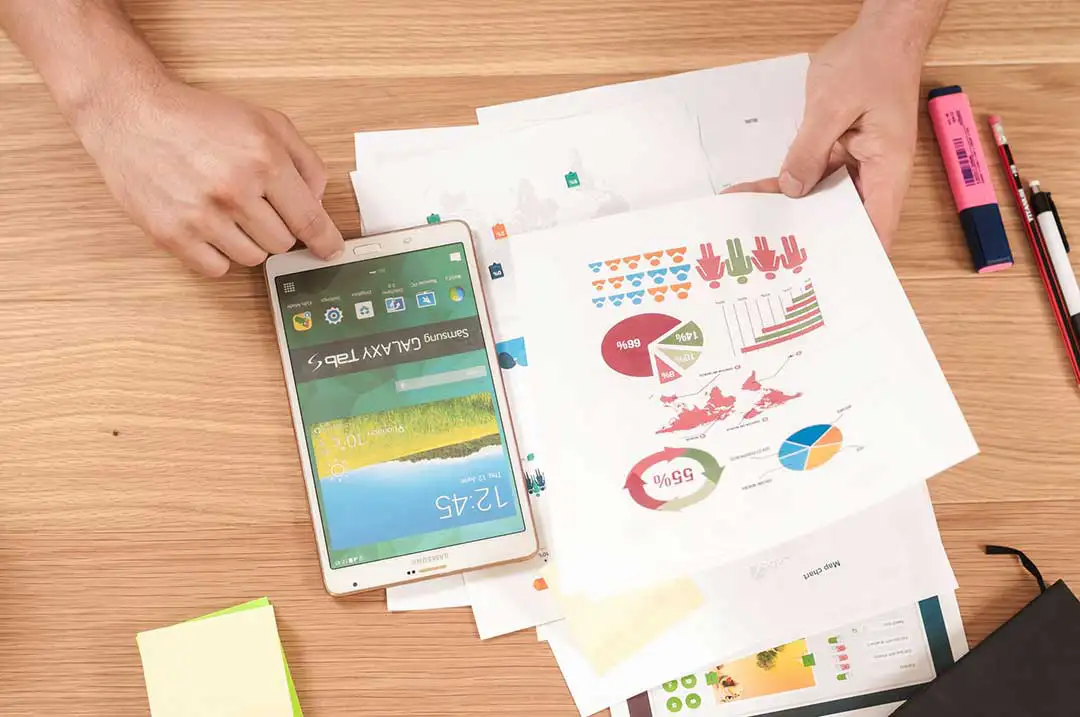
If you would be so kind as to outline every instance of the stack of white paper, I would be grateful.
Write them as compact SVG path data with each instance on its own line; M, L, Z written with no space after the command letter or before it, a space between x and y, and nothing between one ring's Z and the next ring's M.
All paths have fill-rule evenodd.
M760 195L715 195L734 183L776 174L801 118L807 59L804 55L584 91L478 110L479 126L356 134L357 171L352 175L365 234L460 218L473 229L497 339L528 359L503 373L527 471L544 479L530 497L542 549L533 561L387 590L391 611L471 606L481 639L535 627L551 647L583 716L614 705L617 713L641 717L674 713L752 715L812 704L871 714L899 701L966 649L953 593L957 585L942 547L924 481L978 450L848 177L841 173L803 201Z

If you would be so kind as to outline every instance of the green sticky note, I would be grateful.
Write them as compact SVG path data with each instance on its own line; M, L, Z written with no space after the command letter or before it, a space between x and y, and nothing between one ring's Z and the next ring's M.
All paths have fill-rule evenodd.
M242 612L253 609L270 606L270 600L266 597L245 603L193 619L189 622L200 621L224 615ZM288 687L292 704L294 717L304 717L288 663L282 647L282 658Z

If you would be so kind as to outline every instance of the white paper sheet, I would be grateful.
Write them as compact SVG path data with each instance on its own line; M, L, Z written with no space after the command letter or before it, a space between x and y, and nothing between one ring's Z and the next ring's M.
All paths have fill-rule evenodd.
M539 554L530 561L470 572L464 580L480 638L485 639L515 632L559 619L561 615L558 605L551 595L541 574L550 557L546 544L548 514L548 505L545 497L547 476L544 471L542 457L532 452L543 449L531 430L535 424L517 417L532 415L532 406L523 366L503 371L503 379L514 414L520 453L525 461L529 499L540 544Z
M505 341L522 335L515 322L513 274L508 247L517 235L530 231L713 194L695 120L679 102L641 106L635 105L493 135L446 151L417 156L351 174L366 234L452 219L469 223L484 271L484 289L491 307L496 337Z
M973 438L849 179L841 172L808 198L791 200L779 195L727 195L520 236L513 245L518 290L523 297L544 297L519 305L528 330L536 415L546 445L559 446L548 465L552 474L576 476L549 486L550 539L566 592L601 596L666 579L703 572L838 521L929 478L978 452Z
M599 87L578 92L477 110L479 119L497 132L532 123L601 111L619 105L670 99L688 105L699 120L698 132L707 155L712 183L718 188L773 173L786 152L802 113L804 80L809 61L807 54L700 71L646 81ZM362 175L380 177L386 163L446 150L479 140L483 135L479 125L367 132L355 134L356 165ZM388 604L393 610L430 609L462 605L461 579L455 577L428 583L422 588L388 588ZM395 228L419 222L420 213L408 206L390 210L385 228ZM369 201L357 193L362 213L381 199ZM404 195L412 193L411 185L398 188ZM539 564L523 569L531 573Z
M469 606L469 598L462 575L452 575L419 582L387 588L387 611L398 612L440 609Z
M893 713L900 703L967 653L968 646L954 592L928 599L808 637L797 638L783 645L759 645L760 652L714 663L688 674L674 673L667 682L620 705L618 713L630 717L665 717L687 709L702 717L748 717L789 714L788 710L815 707L815 714L842 714L863 717L883 717Z
M717 191L736 182L776 175L802 118L806 72L809 66L809 55L802 54L730 66L714 68L654 79L593 88L559 95L482 108L476 112L482 127L499 130L593 112L632 102L675 100L685 103L700 122L702 142Z
M912 603L934 595L953 592L957 585L939 536L926 485L907 490L898 496L809 535L737 562L694 577L694 582L705 597L704 605L694 614L604 674L599 674L576 646L574 634L565 620L543 626L543 638L550 642L558 639L564 676L583 713L589 714L679 674L694 670L709 661L826 630L835 625L885 612L898 604Z
M357 171L365 171L372 166L413 156L450 149L455 146L476 140L482 133L478 125L361 132L355 134L354 139Z
M549 597L544 588L540 571L546 563L548 551L544 550L540 556L524 565L516 564L474 571L466 582L466 587L480 639L487 639L515 632L557 620L561 617L558 604Z
M712 189L695 122L678 102L643 108L625 108L493 136L443 152L418 155L383 165L370 164L352 176L366 232L371 233L420 224L433 214L440 220L463 219L471 225L482 264L488 269L485 285L500 351L513 358L504 374L522 455L531 479L530 503L537 519L542 556L528 563L467 576L480 636L486 638L530 627L559 617L549 597L534 587L546 553L545 448L536 441L528 398L528 361L525 342L514 309L513 272L506 247L524 229L578 221L611 212L651 207L681 198L711 196ZM498 279L493 278L492 266L499 265Z

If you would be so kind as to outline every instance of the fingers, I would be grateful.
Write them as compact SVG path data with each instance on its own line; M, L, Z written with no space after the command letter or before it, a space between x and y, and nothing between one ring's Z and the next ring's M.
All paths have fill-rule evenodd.
M244 266L252 267L257 266L266 260L268 253L253 241L251 237L242 230L236 224L229 222L222 222L222 226L216 228L208 238L210 243L223 254L233 261Z
M801 197L808 193L821 180L834 156L834 148L838 140L852 125L857 118L857 113L833 98L816 100L808 96L803 122L782 166L778 186L785 195L792 197Z
M237 224L253 241L266 252L272 254L278 254L286 252L296 244L296 238L273 207L263 197L256 197L240 209Z
M218 278L223 276L228 272L230 265L229 259L213 246L202 241L191 241L177 244L169 248L185 265L202 275L211 278Z
M342 236L320 203L297 171L291 171L287 169L273 178L266 189L266 197L294 237L305 244L312 253L324 259L334 259L341 255L344 248Z
M262 197L250 201L236 212L239 217L236 224L228 215L222 214L206 220L210 224L179 240L165 240L157 243L176 255L188 266L204 276L216 278L226 274L232 261L244 266L253 267L262 264L270 253L282 253L289 250L295 243L296 239L273 208Z
M270 112L271 120L299 173L317 200L321 201L324 195L327 181L327 174L325 164L319 155L303 138L292 122L283 114Z

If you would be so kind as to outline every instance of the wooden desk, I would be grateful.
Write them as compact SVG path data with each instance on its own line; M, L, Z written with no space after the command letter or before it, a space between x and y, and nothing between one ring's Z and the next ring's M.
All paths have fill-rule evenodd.
M5 716L138 715L148 711L134 634L259 596L271 595L307 715L574 715L575 711L548 649L527 632L480 644L468 610L389 616L381 592L344 602L323 593L260 272L237 270L221 281L201 281L152 248L117 209L28 64L0 40L0 373L6 380L0 403L0 709ZM661 0L392 2L371 0L128 0L136 21L168 62L192 82L286 111L329 162L329 210L345 231L356 231L359 219L348 182L354 130L470 123L476 106L625 80L812 49L854 19L858 0ZM988 540L1026 548L1047 575L1080 583L1080 403L1018 220L1001 183L998 190L1019 264L1009 273L973 276L929 127L924 120L914 180L894 254L896 267L984 453L931 483L942 531L961 585L959 596L970 637L977 642L1034 595L1033 583L1012 559L982 557L979 547ZM955 0L931 54L926 84L963 83L978 111L1003 113L1023 169L1052 188L1069 223L1080 224L1080 3Z

